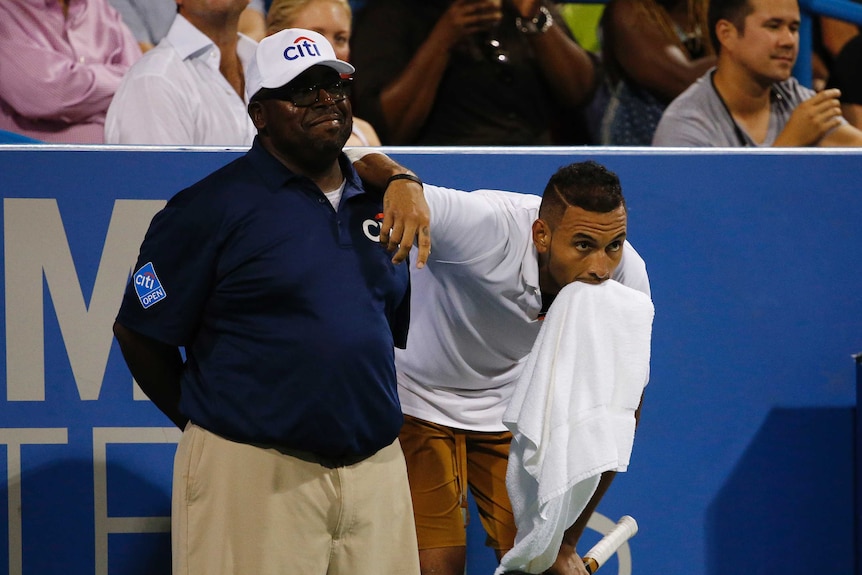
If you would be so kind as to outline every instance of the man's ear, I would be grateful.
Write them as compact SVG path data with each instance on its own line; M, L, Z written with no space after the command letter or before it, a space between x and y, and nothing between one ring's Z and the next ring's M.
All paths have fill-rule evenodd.
M261 101L250 101L248 105L248 113L255 127L260 131L264 129L266 125L266 110Z
M729 42L730 42L740 34L734 24L728 20L724 19L720 19L716 24L716 36L722 48L727 47Z
M532 234L533 242L539 254L543 254L548 252L550 248L551 236L551 230L547 223L541 219L537 219L532 226Z

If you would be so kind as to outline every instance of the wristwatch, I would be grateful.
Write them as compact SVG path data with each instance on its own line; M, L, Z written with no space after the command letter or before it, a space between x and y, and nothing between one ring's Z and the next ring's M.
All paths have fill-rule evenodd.
M531 19L516 17L515 22L516 26L520 32L529 35L543 34L553 25L554 21L551 12L544 6L540 6L539 11L536 16Z

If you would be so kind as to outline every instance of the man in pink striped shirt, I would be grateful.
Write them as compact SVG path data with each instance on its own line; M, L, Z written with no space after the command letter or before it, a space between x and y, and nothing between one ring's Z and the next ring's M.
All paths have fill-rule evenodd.
M0 4L0 128L46 142L59 143L102 143L106 111L124 74L141 55L138 44L115 10L104 0L3 0Z

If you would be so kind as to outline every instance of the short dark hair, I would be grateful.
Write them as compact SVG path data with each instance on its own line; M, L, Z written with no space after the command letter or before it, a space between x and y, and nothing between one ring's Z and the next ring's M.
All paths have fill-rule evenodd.
M577 207L589 211L603 213L611 212L621 206L626 207L619 179L616 174L598 163L591 160L561 167L550 179L543 193L539 213L539 217L553 227L559 222L568 207Z
M745 18L754 11L754 7L750 4L749 0L710 0L708 10L708 22L710 37L716 53L720 52L721 46L716 31L716 26L719 20L726 20L732 23L736 27L740 34L744 34L745 22Z

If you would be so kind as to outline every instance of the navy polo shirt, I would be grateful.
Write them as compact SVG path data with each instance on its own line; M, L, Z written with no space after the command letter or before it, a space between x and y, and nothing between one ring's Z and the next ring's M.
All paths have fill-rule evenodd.
M409 282L407 265L392 265L390 255L378 241L382 196L366 191L344 154L338 159L347 181L337 213L313 181L289 171L256 141L248 153L174 196L151 222L117 319L123 326L164 343L185 347L187 359L181 386L181 411L193 422L213 432L238 441L266 443L332 457L369 455L394 441L403 422L396 387L393 346L405 344L409 310Z

